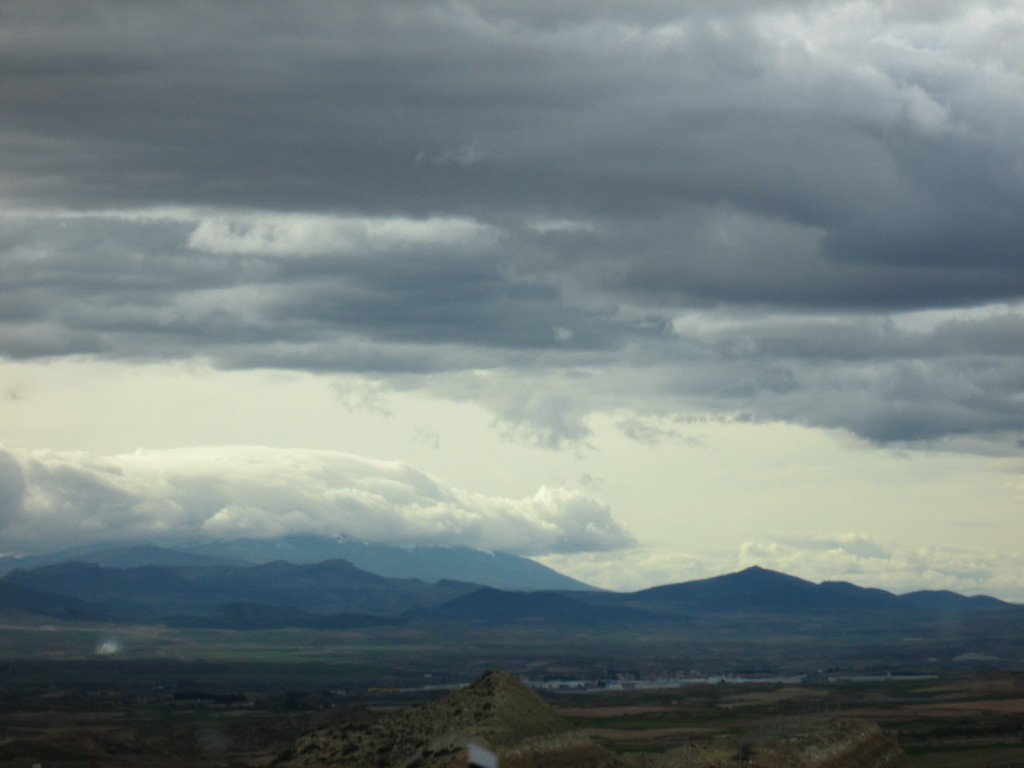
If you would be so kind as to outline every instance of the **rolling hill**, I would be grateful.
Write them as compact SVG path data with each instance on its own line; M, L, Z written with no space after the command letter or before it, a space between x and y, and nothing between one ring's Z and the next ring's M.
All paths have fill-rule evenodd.
M67 621L79 621L102 622L111 620L112 616L97 607L76 598L44 591L0 580L0 618L11 620L39 618Z
M498 552L483 551L461 546L418 546L402 547L365 541L347 537L305 536L296 535L272 539L239 538L178 545L176 551L224 559L261 563L282 560L298 564L309 564L331 559L343 559L361 569L381 576L404 579L412 578L430 582L446 580L470 582L499 589L518 590L594 590L591 586L559 573L530 559Z
M486 587L453 599L435 608L417 609L406 614L407 618L434 621L499 625L530 624L534 625L612 627L626 623L639 624L661 621L659 615L636 608L589 602L571 593L547 592L510 592Z
M373 623L365 617L436 624L478 624L600 628L686 626L698 621L739 622L750 625L813 620L818 626L859 624L885 630L952 623L966 626L981 621L1024 626L1024 607L985 597L967 597L948 592L918 592L902 595L841 582L816 583L758 567L708 579L660 586L634 592L500 590L468 582L391 578L364 571L346 560L335 559L300 565L279 560L255 565L146 565L118 568L76 561L10 572L0 580L0 613L81 620L102 620L174 623L181 626L215 626L242 628L287 626L325 627Z
M1009 611L1024 611L1024 607L984 596L967 597L948 591L923 591L900 595L876 588L865 588L846 582L828 581L816 583L764 568L754 566L737 572L707 579L654 587L626 595L616 595L611 598L632 604L654 606L675 611L781 613L787 614L878 613L939 610L966 612Z
M343 560L332 560L299 566L281 561L252 566L169 567L147 566L120 569L76 562L45 566L30 571L16 570L4 576L0 583L78 600L102 614L124 621L158 621L172 617L180 623L183 616L209 616L231 603L284 607L316 615L353 614L393 617L411 609L431 607L480 588L476 585L447 581L430 584L414 579L391 579L366 572Z
M859 587L845 582L825 582L818 584L775 571L754 566L741 571L713 578L649 588L632 594L629 602L648 605L659 605L677 610L710 611L715 612L738 611L799 613L897 610L909 607L910 603L884 590Z
M20 557L0 556L0 576L16 569L27 570L69 562L82 562L113 568L131 568L145 566L181 567L233 566L256 565L279 561L302 565L313 564L329 560L346 560L364 571L389 578L418 579L427 582L460 581L509 590L594 590L591 586L559 573L530 559L498 552L487 552L464 547L421 546L399 547L343 537L297 535L270 539L242 538L185 543L162 547L146 543L130 544L103 544L84 546L52 553Z

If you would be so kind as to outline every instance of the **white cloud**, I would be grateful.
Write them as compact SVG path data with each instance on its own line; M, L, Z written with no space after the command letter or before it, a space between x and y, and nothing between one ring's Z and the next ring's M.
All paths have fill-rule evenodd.
M478 164L487 158L489 153L477 142L466 143L453 148L434 153L419 152L416 157L417 162L429 161L438 164L453 163L460 166L467 167Z
M146 451L106 457L77 452L0 450L4 496L9 501L0 517L0 529L6 548L37 552L89 541L149 539L154 540L241 536L272 537L290 533L347 534L370 540L402 544L458 544L525 555L616 549L633 545L632 537L612 518L610 508L599 499L574 490L544 487L528 498L496 498L455 488L404 463L379 461L337 452L243 447Z
M979 326L991 321L1010 321L1019 322L1024 320L1024 304L1017 302L1011 303L1001 302L973 307L964 307L929 309L893 314L892 321L895 327L909 333L924 334L933 333L945 326L957 323L964 325L973 323Z
M596 228L592 222L588 221L564 219L537 218L526 222L527 227L541 234L560 233L591 232L596 231Z
M455 217L435 217L431 218L334 216L310 214L261 213L209 215L200 218L188 240L189 247L195 250L218 254L252 254L286 256L295 255L344 254L355 252L377 252L428 245L480 244L494 237L490 227L467 218Z

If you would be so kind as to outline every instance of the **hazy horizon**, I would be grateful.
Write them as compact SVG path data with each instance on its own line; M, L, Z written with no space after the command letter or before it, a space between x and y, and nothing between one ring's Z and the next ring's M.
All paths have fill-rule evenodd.
M68 553L83 551L89 556L101 553L109 554L118 551L152 547L162 551L192 553L198 547L202 547L204 551L197 554L215 558L223 556L215 550L208 550L207 546L224 544L230 546L232 542L266 541L272 543L287 541L292 545L295 538L310 537L315 540L326 539L342 542L355 542L368 546L373 553L373 547L396 548L411 551L418 551L436 549L454 549L481 553L487 555L507 555L511 554L500 550L483 550L463 544L394 544L368 540L342 533L337 535L319 534L294 534L273 538L242 537L191 539L106 541L71 547L65 550L50 550L19 554L4 552L0 552L0 558L14 557L16 561L37 556L62 556ZM789 577L795 575L763 566L758 563L753 563L732 570L674 582L635 585L628 589L596 588L625 593L659 587L736 575L750 571L757 571ZM365 563L352 563L359 569L387 576L387 567L380 569L372 567L372 554L369 561ZM841 582L850 583L857 587L868 588L855 582L825 577L819 580L803 579L809 583L820 584ZM287 553L275 558L299 565L326 562L322 559L310 561L304 559L298 560L288 557ZM904 595L924 590L916 590L899 591L885 588L884 585L877 584L870 588L885 590L896 595ZM534 589L546 590L554 587L531 588L525 587L508 587L496 586L497 589L529 590ZM100 567L121 568L130 568L142 566L141 560L138 564L129 566L104 564ZM966 593L964 597L993 597L983 593ZM538 559L520 555L512 555L536 563L540 563ZM258 558L252 564L270 562ZM1010 603L1024 605L1022 601L1006 600ZM413 578L425 578L420 575ZM428 583L434 580L427 578ZM326 560L336 559L328 557Z

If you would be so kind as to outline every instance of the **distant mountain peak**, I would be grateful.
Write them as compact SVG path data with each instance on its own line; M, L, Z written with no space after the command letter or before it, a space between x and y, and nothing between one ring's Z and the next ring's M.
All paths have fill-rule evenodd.
M766 578L781 579L795 581L804 581L803 579L775 570L766 568L755 564L735 572L731 575L741 575L754 576L762 578Z
M592 586L571 578L528 558L460 546L422 545L401 546L371 542L346 535L322 536L308 534L287 536L276 539L241 539L201 542L182 546L187 551L240 559L255 563L281 559L298 564L312 563L330 559L345 559L364 571L391 578L418 578L431 583L446 580L474 583L503 589L522 590L595 590Z

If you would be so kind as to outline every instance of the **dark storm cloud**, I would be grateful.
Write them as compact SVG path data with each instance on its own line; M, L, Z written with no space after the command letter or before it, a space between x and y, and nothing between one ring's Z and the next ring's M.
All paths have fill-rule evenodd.
M5 281L0 288L0 316L6 356L20 358L86 353L114 358L138 358L209 354L230 366L300 367L328 371L428 371L501 364L503 354L557 349L566 354L615 348L624 331L605 312L581 309L564 303L555 283L508 278L492 245L428 242L396 244L385 255L362 252L360 246L318 245L300 221L298 247L326 247L334 253L280 256L265 251L281 244L262 240L255 253L207 253L188 246L189 234L199 230L176 221L76 217L13 222L4 237ZM225 230L224 249L248 247L240 225ZM450 345L452 356L416 354L415 346ZM478 349L471 357L459 354L459 346ZM326 227L335 236L347 227Z
M72 18L57 18L60 3L13 4L5 60L13 73L2 93L10 183L18 197L88 207L177 202L298 210L343 208L375 213L535 214L669 220L718 202L771 219L822 229L835 259L941 262L951 249L930 247L967 224L990 240L985 263L1004 255L1020 224L1005 219L1022 201L1020 177L1005 164L1016 157L1016 143L1004 134L1018 109L967 111L973 98L992 98L979 83L962 83L964 72L905 71L895 54L807 49L809 42L756 23L769 12L674 12L672 3L627 11L566 3L541 13L509 3L356 3L115 5L86 2ZM962 131L943 136L944 120ZM673 263L686 255L668 252L661 257Z
M1016 3L667 3L517 2L75 3L17 0L0 8L0 197L7 207L0 239L0 353L20 358L81 354L118 359L205 357L224 367L278 367L407 375L399 385L473 394L514 431L523 425L547 444L585 440L587 413L623 406L671 413L683 401L718 411L844 428L881 443L1022 430L1018 349L1024 276L1024 185L1020 125L1024 123L1024 14ZM937 309L949 312L917 329L904 320ZM504 371L501 381L473 382L470 370ZM560 371L595 378L559 384ZM551 385L547 394L533 391L540 375Z

